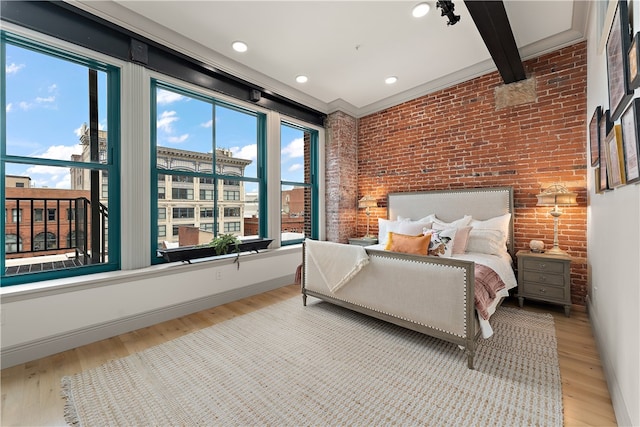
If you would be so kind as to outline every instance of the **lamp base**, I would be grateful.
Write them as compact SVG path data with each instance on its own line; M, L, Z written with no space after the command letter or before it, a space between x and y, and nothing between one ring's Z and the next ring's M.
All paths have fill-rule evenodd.
M555 246L550 249L546 250L545 251L546 254L563 255L568 256L567 252L566 252L558 247L556 246Z

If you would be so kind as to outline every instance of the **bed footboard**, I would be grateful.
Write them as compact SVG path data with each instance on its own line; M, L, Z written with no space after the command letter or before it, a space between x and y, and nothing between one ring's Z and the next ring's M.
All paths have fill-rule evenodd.
M476 344L480 331L475 313L474 300L474 263L469 261L404 254L370 249L366 249L370 262L345 285L335 292L331 291L321 279L321 273L317 265L309 259L305 245L303 249L302 294L304 306L309 295L361 313L462 346L465 350L468 367L472 370Z

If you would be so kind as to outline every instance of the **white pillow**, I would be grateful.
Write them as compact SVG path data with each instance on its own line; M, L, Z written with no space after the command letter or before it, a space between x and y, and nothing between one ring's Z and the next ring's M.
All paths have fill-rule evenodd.
M469 252L475 252L493 255L503 254L507 252L506 245L506 237L500 230L488 229L480 229L472 228L469 234L466 251Z
M435 214L431 214L419 220L420 221L433 223L433 228L443 229L448 228L455 228L464 227L471 224L472 218L470 215L465 215L464 217L449 223L443 221L437 218Z
M379 229L378 234L378 244L387 244L388 232L392 232L396 233L416 236L422 234L424 228L431 229L431 223L427 222L403 220L404 221L395 221L378 218L378 225Z
M509 226L511 217L511 213L506 213L506 214L481 221L480 220L472 219L469 225L471 225L475 229L487 229L498 230L502 232L505 237L509 236Z

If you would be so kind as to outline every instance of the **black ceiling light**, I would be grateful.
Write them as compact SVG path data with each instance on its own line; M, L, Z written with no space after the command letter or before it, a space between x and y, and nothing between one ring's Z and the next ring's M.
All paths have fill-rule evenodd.
M442 9L441 16L447 16L449 20L448 19L447 25L454 25L460 20L460 16L453 13L455 8L453 2L448 0L438 0L436 3L436 7Z

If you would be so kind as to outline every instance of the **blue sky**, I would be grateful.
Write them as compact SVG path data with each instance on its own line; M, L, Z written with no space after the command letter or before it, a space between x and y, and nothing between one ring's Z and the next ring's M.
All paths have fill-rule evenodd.
M11 155L70 160L71 154L79 154L81 149L78 140L83 123L88 123L88 75L86 67L7 44L6 55L6 86L7 154ZM211 104L161 89L157 95L157 145L181 149L206 152L212 152L213 117ZM246 176L256 176L256 123L254 117L228 108L216 107L216 133L217 147L231 150L234 156L253 161L245 172ZM302 131L283 125L282 130L281 158L283 180L303 181L303 150ZM64 168L8 164L6 174L25 175L32 177L32 184L37 187L70 188L68 169ZM108 131L106 116L106 74L98 71L99 101L99 128ZM246 191L253 191L250 185Z

